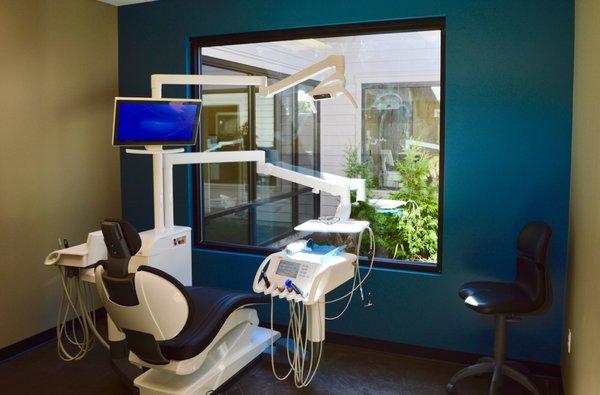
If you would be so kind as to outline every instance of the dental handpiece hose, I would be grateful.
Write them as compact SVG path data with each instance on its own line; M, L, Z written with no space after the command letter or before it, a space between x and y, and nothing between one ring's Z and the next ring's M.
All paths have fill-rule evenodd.
M285 282L285 285L288 290L290 289L292 290L301 296L303 296L303 292L293 283L291 279L287 279Z

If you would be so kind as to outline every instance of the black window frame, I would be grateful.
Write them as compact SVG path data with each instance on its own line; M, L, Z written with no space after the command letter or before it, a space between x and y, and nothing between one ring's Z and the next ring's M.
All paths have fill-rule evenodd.
M387 269L434 273L441 273L443 266L443 206L445 170L445 73L446 21L445 17L413 19L336 25L261 31L196 37L190 39L191 57L191 73L198 73L201 68L199 60L202 47L207 47L225 45L244 44L314 38L366 35L371 34L394 33L435 30L440 31L441 46L440 61L440 131L439 172L438 248L437 262L434 264L427 262L409 261L376 257L373 266ZM240 245L216 242L203 242L202 205L203 198L199 180L199 166L194 166L193 175L193 203L194 247L198 248L232 252L237 253L248 253L266 256L279 250L272 248ZM192 87L192 97L197 98L201 95L199 87ZM360 264L364 266L369 264L367 257L360 257ZM198 152L202 140L198 138L198 144L193 149ZM248 167L252 172L254 164Z

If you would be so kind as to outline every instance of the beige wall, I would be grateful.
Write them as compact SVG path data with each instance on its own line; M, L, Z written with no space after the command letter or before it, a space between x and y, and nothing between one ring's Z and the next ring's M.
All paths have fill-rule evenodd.
M567 318L565 326L565 345L569 327L572 332L571 354L567 352L566 345L563 351L563 369L565 393L569 395L599 394L600 388L600 188L600 0L575 0L575 57L572 165L570 250L571 250L567 306Z
M8 0L0 3L0 204L0 348L11 344L54 326L58 291L57 268L42 266L45 255L57 247L57 237L66 237L74 244L83 242L88 231L97 229L103 216L120 216L120 185L118 151L110 146L113 99L117 92L117 8L92 0Z

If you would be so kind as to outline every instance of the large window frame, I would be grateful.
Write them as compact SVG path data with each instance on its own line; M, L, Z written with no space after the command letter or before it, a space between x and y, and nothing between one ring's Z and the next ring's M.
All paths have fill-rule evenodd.
M201 60L201 51L204 47L301 39L393 33L439 30L441 43L440 66L440 123L439 130L440 148L439 153L438 242L437 264L413 261L406 261L377 257L373 266L389 269L436 273L441 273L443 265L443 217L445 139L445 17L430 18L350 24L253 32L197 37L190 39L191 73L201 73L202 63L206 60ZM273 248L241 245L203 241L204 232L202 206L204 200L200 167L196 165L193 171L193 201L194 247L199 248L244 253L267 255L277 251ZM269 71L244 65L244 69L260 75L269 75ZM296 196L307 188L295 186L292 194ZM198 98L201 92L198 87L192 87L192 96ZM367 257L360 257L360 265L369 265ZM220 59L211 59L210 64L219 67ZM315 210L319 210L318 195L314 195L315 203ZM201 138L194 148L195 152L201 150ZM255 165L251 163L248 167L249 173L255 172ZM318 166L320 155L316 155L315 162ZM246 203L248 206L257 205L255 201Z

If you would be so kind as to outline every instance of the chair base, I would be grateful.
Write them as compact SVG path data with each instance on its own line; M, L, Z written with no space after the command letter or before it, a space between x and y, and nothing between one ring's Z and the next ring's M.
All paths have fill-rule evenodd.
M134 380L134 384L139 390L140 395L160 395L175 394L180 395L203 394L209 393L220 387L239 371L260 355L269 345L280 337L279 333L258 326L253 332L250 341L245 344L236 345L235 351L219 356L219 350L215 350L216 354L203 364L201 368L191 374L185 375L177 375L170 372L153 369L148 370Z
M475 376L487 373L493 373L492 380L490 385L489 394L492 395L496 395L502 385L503 377L505 375L522 385L534 395L541 395L534 383L526 376L517 370L506 364L499 365L493 362L482 362L477 364L466 367L455 374L451 379L447 386L447 392L451 393L454 392L456 383L461 380L468 377Z
M492 379L489 391L489 395L496 395L499 389L502 385L504 375L505 375L527 388L532 394L537 395L541 394L531 380L524 374L528 372L525 366L519 363L505 360L506 336L506 332L507 314L496 314L496 326L494 344L494 358L486 357L479 358L479 363L466 367L455 374L451 379L447 386L447 391L451 393L454 391L456 383L461 380L468 377L480 375L486 373L492 373Z

